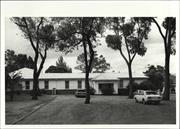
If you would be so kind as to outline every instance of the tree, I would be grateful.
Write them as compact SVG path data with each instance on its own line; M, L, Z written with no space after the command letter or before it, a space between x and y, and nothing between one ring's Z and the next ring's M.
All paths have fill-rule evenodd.
M59 35L60 39L64 39L59 43L61 47L57 47L61 50L64 50L64 46L66 48L68 48L64 51L68 52L71 51L79 46L82 46L84 51L85 65L86 72L85 73L85 79L86 95L85 104L89 104L90 102L90 94L89 77L89 73L91 69L93 60L94 58L94 52L93 48L97 46L98 45L97 38L98 37L103 33L104 27L104 22L105 24L104 18L98 17L68 17L70 18L65 18L64 22L61 22L61 25L59 29L60 31ZM55 17L55 21L58 21L57 17L56 19Z
M27 67L28 68L33 68L34 63L31 56L27 57L27 55L25 54L16 54L15 51L8 49L5 51L5 62L7 69L8 67L8 72L12 72L21 68Z
M32 66L34 63L31 57L29 56L27 59L27 55L23 54L18 54L18 55L12 50L7 49L5 52L5 87L7 92L9 88L10 90L10 95L11 101L13 101L14 91L14 89L18 87L19 86L19 82L21 78L21 77L20 73L13 73L14 71L25 67L32 68ZM10 75L11 73L11 77Z
M150 28L151 22L150 22L144 18L140 18L136 17L128 19L127 19L123 17L112 17L114 18L109 18L109 25L110 29L112 29L114 33L114 35L108 35L106 38L106 42L108 46L109 47L115 50L119 50L119 51L121 55L125 61L128 67L129 79L129 98L133 98L133 90L132 83L133 85L132 68L132 63L136 55L144 56L145 52L146 52L146 48L144 45L144 40L148 38L148 34L150 30ZM125 53L126 51L126 55Z
M66 71L64 72L71 73L72 73L72 69L68 66L67 65L62 56L59 56L61 57L57 60L59 61L56 61L56 64L57 68L62 68Z
M9 89L10 89L10 100L13 101L14 97L14 92L15 88L19 86L19 83L21 79L21 73L17 73L13 72L12 73L8 73L6 69L5 72L5 80L6 90Z
M5 52L5 65L7 73L14 72L14 71L19 69L22 68L26 67L29 68L33 68L34 63L32 59L33 58L29 56L28 58L26 54L16 54L14 50L9 50L8 48Z
M6 67L5 65L6 69L6 73L9 73L14 71L18 69L17 63L16 62L17 56L13 50L11 50L7 49L5 52L5 63Z
M56 41L56 39L55 41L56 36L54 32L54 26L49 23L48 20L43 17L14 17L10 19L19 27L19 28L23 34L24 38L28 40L29 40L30 44L33 49L34 53L34 63L33 70L34 68L33 77L33 86L32 99L37 100L38 98L39 89L38 84L38 79L44 64L45 60L47 56L47 51L50 47L51 49ZM40 61L40 65L38 68L37 64L39 60Z
M163 22L161 27L158 22L157 22L155 18L152 18L152 20L156 25L159 31L161 36L162 36L164 42L165 56L165 89L163 95L163 99L165 100L169 100L170 98L170 68L169 70L170 56L171 54L175 54L176 50L175 52L175 42L176 36L175 38L176 30L176 19L173 17L166 17ZM164 30L165 28L165 33L163 33L162 28L163 26Z
M68 66L67 65L65 61L64 63L64 60L62 56L59 56L61 57L57 60L59 61L56 61L56 66L51 65L45 72L46 73L72 73L72 69Z
M163 86L164 76L165 71L164 67L163 67L159 65L158 64L156 68L154 65L149 65L148 68L149 69L144 72L143 72L147 77L148 75L148 80L152 83L152 87L149 88L152 90L160 90L158 89L162 90Z
M103 55L98 56L98 55L95 51L94 56L94 58L90 72L97 73L104 73L105 71L110 69L110 64L106 62L105 56L104 58ZM74 68L80 70L84 73L85 73L85 58L83 53L81 54L77 57L77 64L80 64Z

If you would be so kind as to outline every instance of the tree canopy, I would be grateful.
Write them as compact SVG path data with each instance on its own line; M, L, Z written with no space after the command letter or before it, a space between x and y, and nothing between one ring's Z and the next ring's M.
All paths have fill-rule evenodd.
M161 89L162 91L164 78L165 72L165 71L164 67L159 65L155 66L153 65L149 65L147 70L144 72L143 73L150 78L147 79L152 83L152 88L150 89L154 89L156 90Z
M57 29L59 29L58 37L59 36L61 40L60 41L58 46L57 44L59 50L62 50L67 52L71 51L80 46L83 47L85 60L85 68L86 70L85 75L85 79L86 95L85 104L89 104L90 102L90 94L89 77L89 73L92 66L92 64L94 57L94 48L99 44L98 41L98 37L100 37L104 31L105 25L104 27L105 21L106 20L102 17L70 17L62 19L64 20L63 22L61 17L59 20L56 17L54 20L59 22L60 20L61 22L61 26ZM88 52L89 54L89 59L88 56Z
M28 67L26 68L31 68L31 70L34 66L34 63L32 57L30 56L25 55L27 54L16 54L14 50L7 49L5 52L5 60L6 70L9 72L7 73L12 72L21 68Z
M165 100L169 100L170 98L170 67L169 69L170 63L170 55L175 54L176 52L175 46L176 40L176 18L174 17L166 17L163 22L162 21L162 27L159 24L154 17L153 19L152 17L152 20L156 25L162 38L164 42L165 56L165 88L163 96L164 101ZM165 32L163 34L162 28L163 26L164 30L165 28Z
M37 97L40 92L39 93L38 79L42 69L47 56L47 53L48 49L53 48L56 41L56 35L54 27L51 23L48 18L42 17L14 17L10 19L12 20L11 21L15 23L21 31L24 38L28 40L33 50L35 55L34 58L34 64L33 71L34 69L33 76L33 92L32 99L38 100L37 99L39 98ZM40 63L39 68L37 65L39 60Z
M97 73L103 73L108 70L110 69L110 64L106 62L106 60L104 56L102 55L98 56L97 52L95 52L93 61L90 72ZM85 60L84 53L80 54L77 58L77 61L76 61L78 65L78 66L75 67L75 69L82 71L84 74L85 72Z
M54 65L49 66L49 68L44 72L47 73L72 73L72 69L68 66L67 65L62 56L60 56L58 60L57 62L56 60L56 66L52 66Z
M108 18L109 26L109 27L112 31L113 29L114 35L108 35L106 38L106 40L107 46L115 50L118 50L125 61L128 67L129 77L129 98L133 98L133 90L132 83L133 85L132 68L132 63L136 55L144 56L147 48L145 47L144 42L145 39L148 39L148 34L150 31L150 27L151 23L147 18L141 17L133 17L129 18L121 17L111 17L113 18Z

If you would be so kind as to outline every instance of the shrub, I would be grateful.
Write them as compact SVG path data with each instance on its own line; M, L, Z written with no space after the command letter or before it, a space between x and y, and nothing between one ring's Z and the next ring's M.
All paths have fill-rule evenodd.
M92 87L90 87L90 94L93 95L95 94L95 89Z
M139 84L135 82L132 83L133 92L139 89ZM129 83L127 87L128 89L129 91Z
M152 83L148 80L141 82L139 86L139 90L155 90L155 88Z

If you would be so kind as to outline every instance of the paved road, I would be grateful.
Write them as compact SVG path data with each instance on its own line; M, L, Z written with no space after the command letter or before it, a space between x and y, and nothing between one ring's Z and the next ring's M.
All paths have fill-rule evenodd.
M91 104L84 104L84 98L76 98L70 95L58 95L56 99L51 102L47 105L43 107L22 121L16 124L175 124L176 121L175 100L163 102L159 105L145 105L133 102L135 101L128 99L124 96L92 96L91 100Z

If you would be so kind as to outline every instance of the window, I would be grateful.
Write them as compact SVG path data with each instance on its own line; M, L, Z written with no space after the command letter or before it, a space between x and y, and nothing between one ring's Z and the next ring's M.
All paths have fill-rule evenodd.
M45 87L45 89L49 89L49 81L44 81Z
M30 89L30 83L31 82L27 81L25 82L25 86L27 90Z
M82 87L82 81L80 80L78 80L78 89L81 89Z
M65 89L69 89L69 81L65 81Z
M119 88L123 88L123 80L119 80Z

